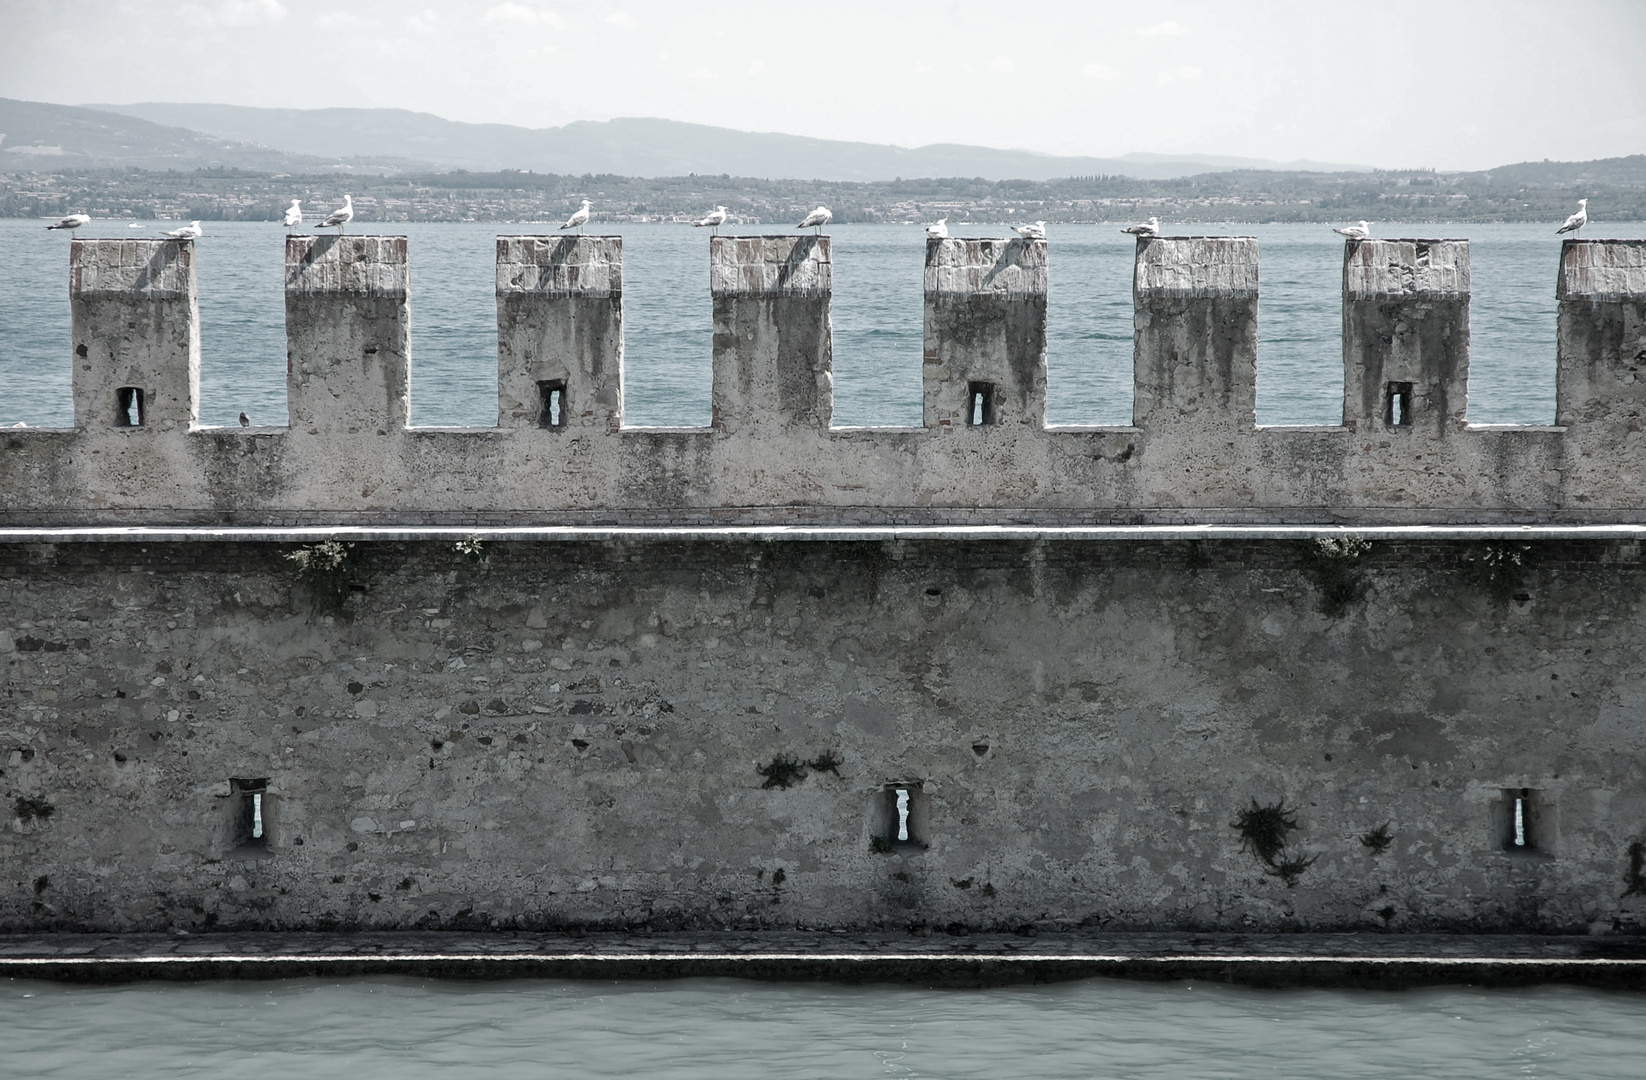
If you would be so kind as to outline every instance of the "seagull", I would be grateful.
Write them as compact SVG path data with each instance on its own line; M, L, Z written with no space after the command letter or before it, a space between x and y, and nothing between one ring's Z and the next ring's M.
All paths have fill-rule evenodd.
M1564 223L1557 231L1557 235L1568 233L1577 233L1587 224L1587 213L1586 209L1587 199L1579 199L1579 209L1567 218Z
M590 218L592 203L585 198L581 203L580 209L573 213L564 224L558 227L562 230L577 228L580 236L583 234L583 228Z
M712 227L715 233L718 234L718 229L728 218L727 208L723 206L717 206L715 210L707 215L703 219L696 222L694 227Z
M197 219L186 226L171 231L162 231L162 235L175 240L191 240L199 238L204 233Z
M1026 239L1046 239L1045 221L1038 221L1034 223L1021 226L1012 226L1013 230Z
M807 215L796 227L802 229L813 226L820 235L822 227L832 222L832 213L827 207L819 206Z
M1334 232L1344 236L1351 240L1363 240L1369 238L1370 232L1369 223L1362 219L1358 224L1340 228L1335 228Z
M283 223L286 229L290 230L302 224L303 218L299 200L293 199L290 207L284 211Z
M1145 237L1152 237L1157 235L1159 226L1159 218L1152 217L1145 223L1130 225L1121 229L1122 233Z
M948 237L947 221L946 216L933 224L928 226L926 230L927 236L932 239L943 239Z
M73 231L93 220L89 215L81 214L74 214L65 217L53 224L46 226L46 230L66 230Z
M346 193L344 206L329 215L317 226L321 228L332 227L338 228L340 233L346 230L346 225L353 219L354 209L352 205L352 196Z
M239 415L239 422L242 427L250 427L250 420L247 414L243 410Z

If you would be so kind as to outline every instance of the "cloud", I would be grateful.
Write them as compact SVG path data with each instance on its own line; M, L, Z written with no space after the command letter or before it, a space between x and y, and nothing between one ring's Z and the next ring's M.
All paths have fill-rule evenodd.
M506 2L492 7L485 12L482 20L487 23L509 23L523 25L540 25L559 26L561 21L558 15L512 2Z
M1084 64L1079 71L1084 78L1107 81L1113 81L1121 78L1121 73L1116 69L1106 64L1098 62Z
M718 81L720 77L719 73L711 69L705 68L699 68L689 73L686 77L692 80L701 82Z
M1200 68L1189 65L1182 65L1174 68L1160 70L1157 74L1157 80L1160 85L1164 86L1179 82L1197 81L1203 74Z
M1011 72L1014 67L1013 63L1010 58L1003 56L996 56L989 59L988 64L989 70L998 73L1004 73Z
M762 61L756 60L749 65L748 72L751 76L761 74L767 71L767 65Z
M636 21L631 15L626 12L617 12L606 17L605 21L610 25L625 29L629 29L633 28L637 25Z
M1168 20L1145 27L1138 28L1136 32L1139 36L1152 37L1169 37L1182 36L1188 32L1187 28L1176 22Z
M320 13L313 21L315 26L322 29L347 29L363 25L363 20L352 12L342 11Z
M288 9L278 0L222 0L214 5L184 4L178 10L179 17L188 22L201 26L243 26L280 23L288 16Z

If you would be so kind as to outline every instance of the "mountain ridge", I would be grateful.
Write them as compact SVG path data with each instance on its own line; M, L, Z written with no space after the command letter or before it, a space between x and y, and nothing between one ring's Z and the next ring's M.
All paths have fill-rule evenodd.
M624 117L606 121L575 121L558 127L532 128L501 124L472 124L405 109L267 109L199 103L144 102L126 105L94 104L90 108L318 157L401 158L425 162L437 169L483 171L506 169L574 175L608 173L644 177L698 174L836 181L881 181L899 178L954 176L1041 181L1083 175L1125 175L1140 179L1174 179L1233 165L1307 171L1370 171L1365 166L1331 166L1197 155L1135 154L1120 158L1067 156L948 143L909 147L733 129L650 117Z

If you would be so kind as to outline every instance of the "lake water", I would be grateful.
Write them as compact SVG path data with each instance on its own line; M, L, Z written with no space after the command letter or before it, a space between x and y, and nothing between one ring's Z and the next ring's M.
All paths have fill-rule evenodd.
M1456 988L1398 991L1271 991L1191 983L1157 984L1095 980L1038 987L967 991L689 980L665 984L520 981L472 983L363 978L349 981L305 980L85 987L18 981L0 984L0 1077L58 1078L141 1077L286 1077L409 1080L431 1077L660 1077L713 1080L785 1078L1195 1078L1426 1078L1638 1078L1646 1057L1641 996L1559 987L1496 991Z
M412 292L412 420L417 425L493 426L496 419L495 234L552 230L530 225L412 223L383 227L409 236ZM1385 235L1463 236L1473 241L1472 360L1468 415L1475 422L1546 424L1553 421L1558 240L1552 225L1387 226ZM833 309L836 425L920 425L921 326L923 230L918 226L842 225L833 227L835 284ZM705 232L686 225L600 225L625 237L626 423L704 426L709 422L712 321ZM1338 424L1341 420L1341 238L1317 225L1193 225L1184 233L1256 235L1260 242L1261 276L1258 420L1270 424ZM243 409L259 424L284 424L283 231L273 223L208 223L198 246L202 352L201 423L232 425ZM1112 225L1050 226L1049 419L1053 424L1127 424L1131 418L1131 277L1134 242ZM6 374L0 425L67 426L71 423L66 237L29 220L0 219L0 370ZM152 223L137 231L111 220L83 228L86 236L153 236ZM1639 236L1639 225L1606 223L1595 236ZM1004 226L956 227L956 235L1004 235Z

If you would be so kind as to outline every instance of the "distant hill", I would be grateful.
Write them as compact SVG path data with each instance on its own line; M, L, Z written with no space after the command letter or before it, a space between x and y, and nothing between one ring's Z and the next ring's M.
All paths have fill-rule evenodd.
M0 171L44 171L135 167L149 169L235 168L265 172L398 170L430 167L430 163L405 161L377 163L296 153L248 141L214 135L103 110L0 98Z
M419 159L440 168L485 171L512 169L559 174L613 174L642 177L726 174L750 178L840 181L881 181L895 178L965 177L1036 180L1095 175L1125 175L1142 179L1174 178L1230 167L1333 170L1361 167L1267 162L1255 159L1137 154L1115 159L1059 156L954 144L936 144L915 148L752 132L652 118L626 118L537 129L498 124L469 124L400 109L265 109L209 104L141 103L129 105L96 105L92 108L326 158L365 157Z

